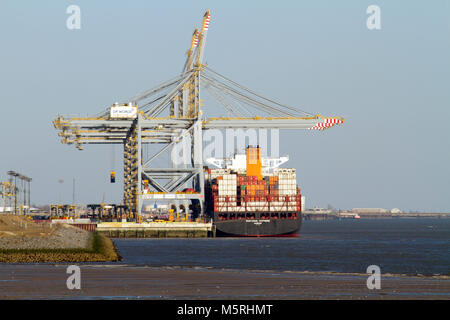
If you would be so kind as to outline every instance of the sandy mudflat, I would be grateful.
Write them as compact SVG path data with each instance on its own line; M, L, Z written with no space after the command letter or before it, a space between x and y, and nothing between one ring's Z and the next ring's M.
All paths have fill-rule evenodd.
M0 269L0 299L254 299L258 300L269 299L431 299L450 299L450 280L440 278L402 277L382 276L380 291L366 289L366 275L350 275L307 273L281 273L204 269L197 268L189 269L141 267L127 266L118 264L106 265L81 265L81 290L70 290L66 288L66 265L37 265L1 264Z

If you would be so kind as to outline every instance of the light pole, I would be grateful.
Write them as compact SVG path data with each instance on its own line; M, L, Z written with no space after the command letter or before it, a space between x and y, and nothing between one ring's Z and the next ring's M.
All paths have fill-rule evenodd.
M76 210L77 212L75 202L75 178L73 178L73 185L72 204L74 207L74 213L76 216Z
M63 204L61 202L61 189L60 187L59 194L59 204ZM59 179L58 182L60 185L61 183L61 188L64 181L63 179Z
M30 208L30 183L32 179L28 177L18 173L14 171L9 171L6 173L14 178L14 185L13 189L14 195L14 214L17 214L17 209L18 201L17 196L19 196L19 202L21 209L21 213L24 213L27 207ZM17 185L17 176L20 180L20 189ZM28 191L28 196L26 195ZM28 201L28 206L26 205ZM12 178L11 181L12 183Z
M14 185L13 189L14 195L14 214L17 214L17 176L19 176L19 174L14 171L8 171L7 174L14 177Z

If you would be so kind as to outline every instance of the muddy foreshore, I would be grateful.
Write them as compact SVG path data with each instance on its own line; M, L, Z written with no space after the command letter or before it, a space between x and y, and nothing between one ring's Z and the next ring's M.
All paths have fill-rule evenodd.
M174 299L242 299L246 300L321 299L380 300L415 299L448 300L450 296L450 280L418 277L381 277L381 289L369 290L366 284L367 276L359 275L273 272L254 272L247 270L222 270L216 269L131 266L113 263L115 264L81 264L81 290L70 290L66 288L67 272L67 264L0 264L0 299Z

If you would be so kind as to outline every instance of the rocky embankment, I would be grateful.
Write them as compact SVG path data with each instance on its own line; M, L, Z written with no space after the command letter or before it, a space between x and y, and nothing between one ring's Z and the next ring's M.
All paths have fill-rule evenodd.
M115 261L119 259L118 255L111 240L94 232L89 232L66 224L36 223L26 218L12 215L0 215L0 262L76 262L99 261Z

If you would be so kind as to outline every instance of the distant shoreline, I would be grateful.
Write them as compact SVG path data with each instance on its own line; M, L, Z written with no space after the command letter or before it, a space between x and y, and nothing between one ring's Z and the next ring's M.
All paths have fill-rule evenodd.
M323 212L311 211L307 210L302 213L304 220L314 220L337 219L355 219L355 215L356 216L361 219L379 219L384 218L388 219L401 218L430 218L445 219L450 218L450 213L388 213L348 212Z

